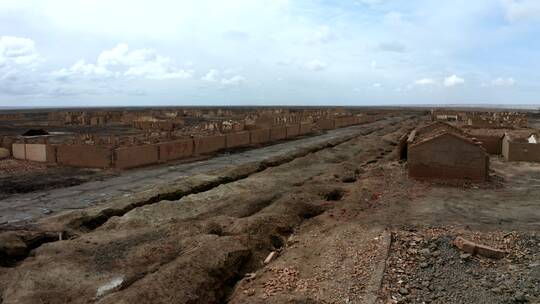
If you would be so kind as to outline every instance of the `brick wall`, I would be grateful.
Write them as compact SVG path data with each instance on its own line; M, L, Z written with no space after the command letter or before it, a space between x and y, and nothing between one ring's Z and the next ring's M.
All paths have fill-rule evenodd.
M314 125L313 123L301 123L300 126L300 130L299 128L300 135L303 135L311 133L313 131Z
M415 145L409 146L408 153L408 160L409 176L419 179L451 179L462 180L483 181L487 180L489 163L489 159L486 153L481 149L475 145L459 139L453 136L446 134L419 145Z
M482 142L482 145L486 150L489 154L498 155L502 154L502 140L501 136L497 135L473 135L478 141Z
M270 129L270 140L272 141L276 141L280 140L285 139L287 135L286 128L287 127L275 127Z
M202 154L215 152L226 148L226 136L222 135L214 135L216 136L211 136L196 138L194 138L194 154Z
M47 152L46 145L44 144L26 144L25 148L26 152L26 159L31 161L42 162L47 162Z
M193 155L194 148L194 144L192 139L188 139L184 140L181 140L163 143L158 144L159 150L159 161L167 161L185 158L189 157Z
M156 145L144 145L140 146L124 147L115 149L114 154L114 165L116 168L123 169L134 168L157 163L159 159L158 146Z
M320 119L322 120L318 120L316 123L317 128L323 130L328 130L335 129L336 127L335 120L331 119Z
M12 146L12 154L14 158L18 159L22 159L22 160L26 159L26 155L25 144L23 143L13 143Z
M250 134L250 144L253 145L263 144L269 142L270 140L270 129L256 129L249 132Z
M238 132L234 133L230 133L226 135L226 149L241 147L249 146L250 144L250 133L248 132Z
M113 152L112 148L104 146L80 145L57 145L57 162L64 165L78 167L101 168L107 168L112 166L112 156Z
M298 124L294 125L291 125L286 127L286 138L292 138L297 137L300 133L300 125Z

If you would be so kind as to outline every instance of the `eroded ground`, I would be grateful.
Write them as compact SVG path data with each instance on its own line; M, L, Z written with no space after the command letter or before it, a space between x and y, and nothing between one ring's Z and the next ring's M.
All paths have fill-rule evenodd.
M10 261L0 268L0 292L3 303L421 303L501 303L538 302L540 261L538 256L540 216L540 165L506 163L500 160L492 161L492 180L489 184L450 186L408 180L405 164L397 161L397 139L417 124L417 120L396 118L362 126L364 131L345 141L264 166L249 164L229 167L218 175L196 175L159 189L151 190L90 208L46 218L36 223L31 231L20 230L3 234L3 246L11 251ZM464 256L451 242L458 235L508 251L506 258L495 260L474 256ZM272 251L276 254L267 264L263 262ZM62 231L62 241L56 236Z

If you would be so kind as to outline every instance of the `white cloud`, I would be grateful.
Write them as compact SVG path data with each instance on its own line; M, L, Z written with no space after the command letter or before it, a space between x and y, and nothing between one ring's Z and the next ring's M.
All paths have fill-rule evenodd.
M507 87L514 86L515 82L515 80L514 79L510 77L511 78L497 78L492 81L492 85L494 86L503 87Z
M210 82L214 82L218 80L219 74L220 74L218 70L214 69L211 69L207 74L202 77L201 76L201 80L207 81Z
M505 12L505 16L507 20L511 22L515 22L533 19L540 19L540 1L536 0L501 0L502 6Z
M372 69L373 68L376 68L377 66L377 61L371 61L370 65Z
M6 65L10 64L21 65L30 65L34 63L38 60L39 56L36 50L34 41L30 39L26 38L9 36L0 36L0 67Z
M444 79L444 86L448 87L452 87L454 86L463 84L466 81L462 78L461 78L454 74L454 75L448 77Z
M326 62L316 59L309 61L305 64L305 68L312 71L320 71L326 69L328 65Z
M192 72L174 67L171 59L158 54L155 50L149 49L138 49L130 51L128 45L122 42L112 49L103 51L98 57L97 64L87 63L83 60L79 60L70 68L65 68L52 72L53 76L61 77L65 78L75 76L97 76L108 77L115 75L116 77L123 76L130 78L137 78L137 77L156 80L171 79L177 79L175 78L186 79L192 77Z
M231 86L238 85L244 82L245 80L245 78L241 76L237 75L230 78L224 78L221 80L221 84L227 86Z
M67 78L71 76L89 76L104 77L108 77L113 76L113 73L105 68L105 67L93 64L89 64L84 61L86 60L79 60L69 68L64 68L51 72L51 75L58 78Z
M413 83L415 83L415 85L426 86L431 85L435 85L436 83L436 81L430 78L424 78L422 79L417 80Z
M379 83L375 83L371 86L374 88L381 88L382 86L383 85Z

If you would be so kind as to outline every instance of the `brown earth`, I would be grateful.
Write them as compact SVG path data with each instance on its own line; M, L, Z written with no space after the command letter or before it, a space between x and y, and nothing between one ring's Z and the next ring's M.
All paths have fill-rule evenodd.
M124 213L104 217L94 225L79 229L75 226L59 228L66 223L83 223L76 218L95 213L78 213L46 219L42 227L58 227L50 233L71 231L59 241L38 242L35 249L0 268L0 291L2 303L342 303L423 303L500 303L538 301L538 242L540 191L535 191L540 184L540 165L506 163L500 160L493 161L490 183L483 184L443 185L410 180L407 176L406 165L397 161L397 140L418 122L388 120L380 123L382 127L333 147L326 148L230 181L223 180L219 183L174 199L151 201L135 206ZM458 235L507 250L510 254L503 259L494 261L475 256L461 258L462 253L450 243ZM4 248L16 249L17 242L25 242L13 234L2 236ZM272 251L276 257L265 265L264 261Z

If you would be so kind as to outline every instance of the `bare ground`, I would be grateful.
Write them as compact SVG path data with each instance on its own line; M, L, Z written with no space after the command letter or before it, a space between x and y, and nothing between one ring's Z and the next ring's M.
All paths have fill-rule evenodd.
M540 165L506 163L494 160L491 182L486 184L453 186L417 182L407 178L405 165L396 161L396 140L417 122L409 120L399 124L385 123L383 128L334 146L311 153L232 181L222 182L176 199L160 200L134 206L118 216L111 214L94 226L83 229L60 227L66 224L82 223L80 217L97 219L94 215L104 215L104 209L51 218L55 223L40 226L70 232L69 239L41 244L26 256L0 269L0 292L3 303L373 303L450 303L500 303L538 301L538 241L540 192L534 191L539 184ZM465 258L450 242L459 235L509 251L503 260L492 260L474 256ZM4 239L15 243L22 239L4 234ZM276 257L266 264L262 261L273 251Z

